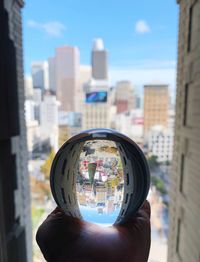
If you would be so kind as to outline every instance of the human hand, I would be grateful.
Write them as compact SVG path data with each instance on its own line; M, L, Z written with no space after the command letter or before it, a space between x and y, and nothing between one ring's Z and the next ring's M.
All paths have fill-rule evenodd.
M150 205L146 200L143 206L132 219L122 226L118 226L104 227L77 219L72 217L66 216L60 208L56 208L46 219L39 228L36 237L37 242L45 258L49 262L87 262L124 262L147 262L150 248Z

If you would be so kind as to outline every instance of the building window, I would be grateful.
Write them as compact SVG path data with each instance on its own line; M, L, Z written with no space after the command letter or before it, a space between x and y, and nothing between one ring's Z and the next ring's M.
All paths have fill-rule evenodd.
M189 21L188 36L188 46L187 50L189 53L191 49L191 45L192 31L192 22L193 10L193 6L191 6L189 12Z
M181 224L181 219L178 219L177 226L177 230L176 245L176 250L177 254L180 254L180 247L179 249L180 245L180 238Z
M186 126L187 124L187 112L188 98L188 88L189 88L188 84L185 85L184 100L184 106L183 115L184 113L183 118L183 126Z
M189 52L196 48L197 48L199 41L198 37L195 36L199 33L199 12L200 2L196 0L192 6L191 7L189 11L189 16L188 33L188 42L187 51Z
M184 193L183 192L183 187L184 173L185 158L185 157L182 153L181 158L181 163L180 178L180 184L179 188L180 192Z

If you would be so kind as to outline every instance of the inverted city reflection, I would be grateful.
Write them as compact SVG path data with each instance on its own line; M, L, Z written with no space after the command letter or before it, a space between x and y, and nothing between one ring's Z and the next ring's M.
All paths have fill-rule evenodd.
M80 155L80 157L76 185L77 197L81 214L84 220L106 226L111 225L115 222L119 214L123 200L124 184L123 168L120 155L115 142L104 140L92 140L85 143Z

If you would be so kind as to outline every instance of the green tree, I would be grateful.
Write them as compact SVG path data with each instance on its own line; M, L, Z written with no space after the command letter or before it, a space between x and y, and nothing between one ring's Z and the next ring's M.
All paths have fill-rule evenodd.
M171 165L171 163L168 159L165 163L167 166Z
M95 163L89 163L88 166L89 179L91 184L95 183L94 182L94 178L96 170L97 164Z
M152 176L151 179L152 184L156 187L157 191L158 191L163 195L165 195L167 193L164 181L160 178L155 176Z
M147 161L148 160L149 167L152 169L159 166L159 164L157 160L157 156L153 155L149 157L148 157Z
M55 151L52 149L50 153L44 163L41 167L41 169L40 169L43 174L44 174L45 178L45 179L49 179L51 166L54 158L55 156Z

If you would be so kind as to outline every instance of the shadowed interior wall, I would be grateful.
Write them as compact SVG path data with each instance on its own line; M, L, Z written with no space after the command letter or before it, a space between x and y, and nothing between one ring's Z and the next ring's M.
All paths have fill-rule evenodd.
M1 124L0 133L0 261L7 262L19 262L32 261L32 241L30 215L30 208L29 187L27 167L27 155L26 134L24 112L24 89L23 84L22 41L21 18L21 8L23 5L23 1L8 1L0 1L0 58L0 88L1 92L0 101L0 120Z

